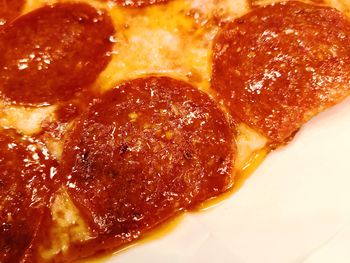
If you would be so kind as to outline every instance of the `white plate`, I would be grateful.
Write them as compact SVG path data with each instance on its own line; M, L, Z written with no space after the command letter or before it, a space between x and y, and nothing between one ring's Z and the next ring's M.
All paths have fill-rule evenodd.
M291 144L270 154L258 169L235 194L215 207L200 213L187 215L174 230L158 239L135 246L110 258L107 262L142 263L180 263L204 262L265 263L350 263L350 99L323 113L304 126Z

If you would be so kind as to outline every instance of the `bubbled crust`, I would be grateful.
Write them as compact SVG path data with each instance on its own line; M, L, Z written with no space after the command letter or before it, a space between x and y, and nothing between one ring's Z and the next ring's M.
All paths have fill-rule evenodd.
M213 61L212 86L221 96L237 120L244 122L255 128L275 142L284 142L304 123L317 113L341 101L349 95L350 69L350 23L341 13L332 8L314 6L297 2L287 2L259 8L240 18L227 24L216 37L213 50Z
M13 103L26 104L50 104L71 99L74 95L91 85L106 66L110 59L108 52L113 48L110 38L115 33L110 17L86 4L73 4L64 3L40 8L19 18L7 26L0 35L0 95Z
M101 98L95 101L86 113L80 118L66 142L63 155L62 180L67 182L70 195L91 224L95 234L103 240L112 237L114 246L133 240L146 231L180 211L227 190L233 184L233 166L236 150L231 128L226 116L210 98L187 83L166 77L148 77L127 82L108 92Z

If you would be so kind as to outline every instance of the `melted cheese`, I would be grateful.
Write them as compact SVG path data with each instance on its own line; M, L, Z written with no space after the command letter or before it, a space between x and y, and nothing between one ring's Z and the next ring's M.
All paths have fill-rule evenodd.
M222 14L227 3L223 1L182 1L171 1L168 5L154 6L140 10L131 10L116 8L112 8L110 12L116 28L115 45L113 52L113 59L109 66L101 75L98 81L98 85L105 90L126 79L130 79L150 74L168 75L188 81L205 91L209 90L210 72L211 42L219 28L212 21L221 9ZM245 1L236 12L241 15L247 12ZM225 16L230 15L226 12Z
M55 107L53 106L50 107L34 108L19 106L14 106L0 101L0 126L4 128L9 128L16 129L19 133L27 135L32 135L40 132L42 128L41 125L45 120L54 118L54 111Z
M218 30L218 24L219 20L233 19L249 12L249 3L243 0L174 0L165 5L154 6L139 10L133 9L120 8L112 4L89 0L81 2L87 2L96 7L106 9L112 17L116 30L116 34L113 40L115 43L110 64L101 74L96 83L96 89L104 92L124 80L151 74L167 75L187 81L204 91L210 93L211 51L211 43ZM90 232L64 189L60 189L56 195L52 206L53 226L49 232L51 243L39 249L43 260L49 260L58 255L64 255L72 241L83 241L89 238ZM45 120L55 118L55 106L39 108L27 108L19 106L11 106L2 102L0 106L0 126L14 128L20 132L29 135L39 133ZM245 125L239 125L236 138L238 150L237 163L237 169L241 171L258 151L266 147L267 139ZM24 13L29 12L46 4L51 4L65 1L47 0L27 0ZM48 148L54 156L60 159L62 148L62 142L47 140Z
M75 242L82 242L87 240L90 238L91 234L87 226L83 220L80 216L78 210L70 199L67 193L64 189L60 189L57 193L54 199L51 209L53 220L53 225L48 234L50 238L51 242L40 247L39 251L43 260L46 261L58 256L64 256L64 253L67 252L70 243Z

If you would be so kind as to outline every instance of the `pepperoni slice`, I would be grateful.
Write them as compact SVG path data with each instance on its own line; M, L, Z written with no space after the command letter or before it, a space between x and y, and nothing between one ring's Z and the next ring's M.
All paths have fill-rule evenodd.
M0 3L0 28L7 23L18 16L21 12L23 8L24 4L24 0L1 0Z
M97 235L114 239L113 247L132 240L148 229L158 224L183 209L226 191L232 185L233 177L232 168L236 150L231 128L226 116L207 95L184 82L165 77L150 77L126 82L97 100L93 104L77 123L64 147L62 172L66 177L70 195L90 222Z
M110 60L109 52L113 46L110 38L114 33L114 29L110 18L105 14L85 4L70 4L66 3L43 7L21 17L8 26L0 36L0 91L2 95L15 103L26 104L51 104L58 101L71 99L75 94L94 82Z
M128 7L132 7L136 8L141 7L145 7L151 5L160 4L164 4L170 1L168 0L108 0L122 6ZM102 0L105 1L109 1L107 0Z
M21 138L9 132L7 133L2 132L0 135L0 262L22 262L21 260L29 257L28 252L36 235L43 216L45 212L50 190L50 169L55 164L50 159L48 155L43 152L36 143L31 140Z
M321 111L343 100L350 93L350 23L342 14L334 9L326 7L319 7L296 2L287 2L259 8L225 26L217 36L214 45L212 85L222 97L236 118L259 130L275 142L284 142L310 118Z

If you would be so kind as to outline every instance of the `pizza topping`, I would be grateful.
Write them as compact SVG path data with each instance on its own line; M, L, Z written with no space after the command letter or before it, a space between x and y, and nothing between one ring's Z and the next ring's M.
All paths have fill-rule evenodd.
M24 0L1 0L0 3L0 28L18 16L21 12L24 5Z
M150 5L159 4L163 4L168 2L170 0L109 0L111 2L113 2L119 5L127 7L135 7L133 8L145 7ZM104 1L108 1L108 0L102 0Z
M95 81L99 74L106 66L110 59L109 51L112 47L111 37L115 32L110 18L105 14L85 4L70 4L66 3L43 7L21 17L5 28L0 37L0 94L14 103L25 104L51 104L58 101L65 101L71 99L74 95L90 85Z
M28 256L28 251L37 233L38 228L44 215L49 197L51 186L50 181L54 171L55 163L51 160L46 151L42 150L38 144L31 139L22 138L11 132L6 132L2 131L0 134L0 262L18 262Z
M87 111L77 122L64 148L61 173L65 178L71 197L91 224L95 234L105 238L113 237L114 247L137 238L140 234L158 224L178 212L211 197L218 195L229 188L233 182L233 162L236 150L231 127L226 116L206 94L201 92L187 83L166 77L148 77L127 82L108 92L101 98L96 100Z
M64 3L43 7L13 21L20 12L24 1L0 1L0 26L3 18L9 21L0 33L0 96L11 103L36 106L58 103L54 118L43 121L41 138L61 141L65 138L64 149L57 147L61 164L58 176L56 172L57 164L50 158L45 147L33 139L19 136L8 130L0 132L0 262L36 262L31 257L37 244L50 248L51 236L43 243L43 236L54 223L48 205L56 189L52 181L53 176L67 187L67 192L88 225L86 237L74 239L67 233L64 253L57 253L52 260L71 260L92 254L99 250L111 249L131 241L182 210L191 209L200 203L229 189L233 184L235 169L241 169L254 149L262 149L266 143L265 138L257 141L257 133L244 131L238 139L243 141L238 159L233 130L229 118L209 96L187 83L167 77L147 77L126 82L96 98L90 88L110 60L109 54L112 49L114 30L111 20L106 14L85 4ZM259 8L241 18L226 24L215 40L214 46L212 86L222 98L238 122L238 134L249 125L277 143L283 142L315 114L339 102L349 94L350 44L350 24L340 13L331 8L317 7L295 2L289 2ZM122 6L139 8L168 1L168 0L109 0ZM247 155L242 154L247 147L253 147Z
M257 129L273 141L278 142L284 142L310 118L321 111L343 100L350 93L350 24L342 14L334 9L326 7L319 7L296 2L287 2L259 8L244 16L226 25L217 36L214 45L212 87L218 91L236 119L245 123Z

